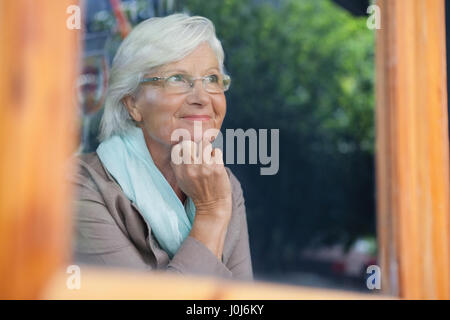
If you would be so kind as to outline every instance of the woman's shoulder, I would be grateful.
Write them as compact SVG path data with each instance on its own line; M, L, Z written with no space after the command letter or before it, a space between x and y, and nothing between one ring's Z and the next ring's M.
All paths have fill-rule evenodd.
M99 188L104 188L110 186L111 178L108 173L103 166L96 152L92 152L90 153L82 154L78 154L73 157L73 162L75 167L74 172L70 179L72 183L76 185L79 195L86 192L92 193L93 192L100 192Z
M114 181L114 180L110 173L106 170L97 153L92 151L91 153L79 154L74 157L74 161L76 165L77 169L77 173L82 177L90 179L99 180L103 180L107 182Z
M106 179L108 178L107 173L104 168L96 152L89 152L91 153L79 154L75 156L75 162L78 168L79 173L83 175L91 174L94 172L101 176L102 178Z

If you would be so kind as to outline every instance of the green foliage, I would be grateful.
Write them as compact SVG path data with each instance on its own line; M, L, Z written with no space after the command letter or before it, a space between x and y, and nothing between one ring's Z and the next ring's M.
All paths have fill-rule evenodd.
M213 21L226 53L226 67L232 78L232 87L227 94L228 110L224 128L280 128L280 170L276 176L259 176L259 169L252 166L236 166L231 168L240 179L245 193L254 263L257 271L285 270L293 266L300 249L313 242L338 242L350 243L359 236L371 235L375 233L373 166L374 132L374 33L366 28L365 18L355 18L328 0L296 0L274 1L228 0L220 1L186 0L184 4L191 14L205 16Z
M366 28L364 19L356 19L327 0L311 1L286 0L280 2L278 6L266 2L256 5L251 1L234 0L214 1L189 0L184 3L192 14L204 15L213 21L227 54L227 67L233 78L233 87L229 98L236 104L231 104L231 108L239 108L236 113L238 123L253 123L257 117L259 123L275 127L286 128L286 120L289 120L288 128L306 134L316 128L325 135L330 151L337 151L341 143L350 143L355 148L373 152L373 33Z

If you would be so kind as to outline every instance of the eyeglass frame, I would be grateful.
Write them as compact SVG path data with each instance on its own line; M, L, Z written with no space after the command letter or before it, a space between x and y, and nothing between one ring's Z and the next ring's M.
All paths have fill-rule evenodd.
M152 77L145 77L138 83L149 83L159 81L164 81L164 87L165 87L167 83L167 79L168 79L176 75L183 75L187 81L188 81L190 89L184 92L185 93L189 92L194 87L195 81L200 80L201 78L202 82L203 89L209 93L218 93L225 92L229 89L231 82L231 78L230 76L225 74L221 74L223 78L222 77L222 82L225 88L220 91L216 92L211 92L206 89L205 84L205 80L212 75L208 75L201 77L191 77L191 76L184 74L175 74L170 76L162 77L158 76ZM224 83L225 81L229 82L225 85ZM188 76L188 78L185 77L186 76Z

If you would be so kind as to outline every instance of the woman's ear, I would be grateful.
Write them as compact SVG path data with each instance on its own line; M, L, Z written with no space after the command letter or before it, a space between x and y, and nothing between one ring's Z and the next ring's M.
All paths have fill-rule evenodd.
M122 103L124 104L128 111L131 117L137 122L141 122L142 120L142 115L136 105L136 100L132 95L128 95L122 98Z

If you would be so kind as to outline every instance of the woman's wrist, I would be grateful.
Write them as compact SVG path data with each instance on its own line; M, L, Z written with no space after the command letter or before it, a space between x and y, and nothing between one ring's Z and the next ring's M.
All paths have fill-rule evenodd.
M231 217L232 205L232 200L230 195L229 197L222 199L210 201L194 201L195 206L196 210L196 215L203 216L213 216L219 218L223 218L225 221Z

